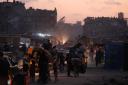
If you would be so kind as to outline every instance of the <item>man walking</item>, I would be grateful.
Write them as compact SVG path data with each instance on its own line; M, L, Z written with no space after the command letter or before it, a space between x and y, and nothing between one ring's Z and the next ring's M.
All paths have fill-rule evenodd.
M0 52L0 85L9 85L7 84L8 78L8 76L9 64L7 60L3 58L3 52Z

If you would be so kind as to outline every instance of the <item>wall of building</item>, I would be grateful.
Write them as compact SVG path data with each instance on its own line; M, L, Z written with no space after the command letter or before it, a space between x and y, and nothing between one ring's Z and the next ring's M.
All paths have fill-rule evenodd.
M117 41L120 40L118 41L122 40L121 41L126 39L126 35L128 31L127 22L126 20L118 18L102 17L95 17L97 18L93 17L89 17L84 20L84 24L83 29L84 27L84 34L82 35L86 35L88 37L92 38L94 41L99 42L113 41L113 40Z
M46 29L54 29L55 26L57 22L57 11L55 7L55 10L45 10L37 9L29 8L31 9L26 9L23 3L16 1L14 2L0 2L0 35L1 33L4 34L21 34L29 32L39 32L37 31L41 32L45 30Z

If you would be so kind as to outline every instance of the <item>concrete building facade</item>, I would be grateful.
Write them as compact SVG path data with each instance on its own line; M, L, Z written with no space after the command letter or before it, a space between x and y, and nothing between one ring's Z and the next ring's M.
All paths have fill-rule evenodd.
M120 12L119 17L115 18L117 17L111 17L113 18L109 17L87 17L84 21L84 23L83 28L84 32L83 36L84 35L94 40L94 42L98 42L101 43L109 41L125 41L127 38L128 29L127 25L127 21L123 18L123 14L121 13Z

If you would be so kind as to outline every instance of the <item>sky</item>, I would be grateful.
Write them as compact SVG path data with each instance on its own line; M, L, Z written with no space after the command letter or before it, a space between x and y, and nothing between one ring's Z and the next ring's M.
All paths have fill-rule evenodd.
M52 10L56 7L57 8L58 16L58 20L64 16L65 16L65 22L71 23L75 23L77 21L83 21L86 17L90 16L95 17L102 16L111 17L115 17L113 16L117 17L118 12L124 12L124 16L127 17L128 17L128 0L24 0L26 4L26 8L32 7L34 8L45 9Z

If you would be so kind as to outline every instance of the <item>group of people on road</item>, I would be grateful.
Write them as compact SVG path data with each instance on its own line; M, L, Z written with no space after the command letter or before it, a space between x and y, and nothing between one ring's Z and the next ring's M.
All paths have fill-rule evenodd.
M55 80L56 81L59 79L57 78L58 72L58 66L61 72L62 71L64 70L64 63L61 62L64 62L64 58L63 53L58 53L56 49L56 46L53 47L49 40L48 41L44 43L41 45L37 43L36 44L33 49L29 53L28 50L30 48L26 48L25 45L23 45L20 47L19 48L16 55L16 59L18 70L15 69L12 69L12 66L10 66L10 61L5 57L4 56L3 51L0 51L0 85L7 85L9 78L12 80L11 85L29 85L30 81L35 81L36 75L35 77L35 73L39 73L39 75L38 82L41 83L48 83L48 82L50 79L50 70L49 66L50 62L52 64L52 68L54 72ZM16 72L14 74L10 73L13 70L15 70Z
M24 46L21 47L17 53L17 61L21 61L18 66L19 68L19 75L18 73L12 76L11 77L12 81L12 85L29 85L30 83L30 81L35 81L36 75L35 77L35 73L39 73L39 75L38 82L41 83L45 84L49 82L51 80L50 77L50 70L52 69L54 73L55 81L59 80L58 79L58 71L63 72L65 71L65 60L66 62L67 72L67 76L70 77L72 77L71 73L73 72L74 75L72 76L77 77L79 76L79 73L85 73L86 71L88 58L89 57L85 56L85 50L86 50L81 43L78 43L69 49L69 52L64 55L64 53L58 51L56 46L52 46L52 45L48 39L48 41L42 44L43 45L37 44L35 45L33 49L31 49L31 52L28 52L27 48ZM7 85L8 77L11 74L8 74L10 69L10 67L8 62L3 56L3 52L0 52L0 85ZM100 63L101 57L102 59L103 53L99 48L96 53L96 57L95 58L96 62L96 66ZM20 78L18 77L21 76Z

